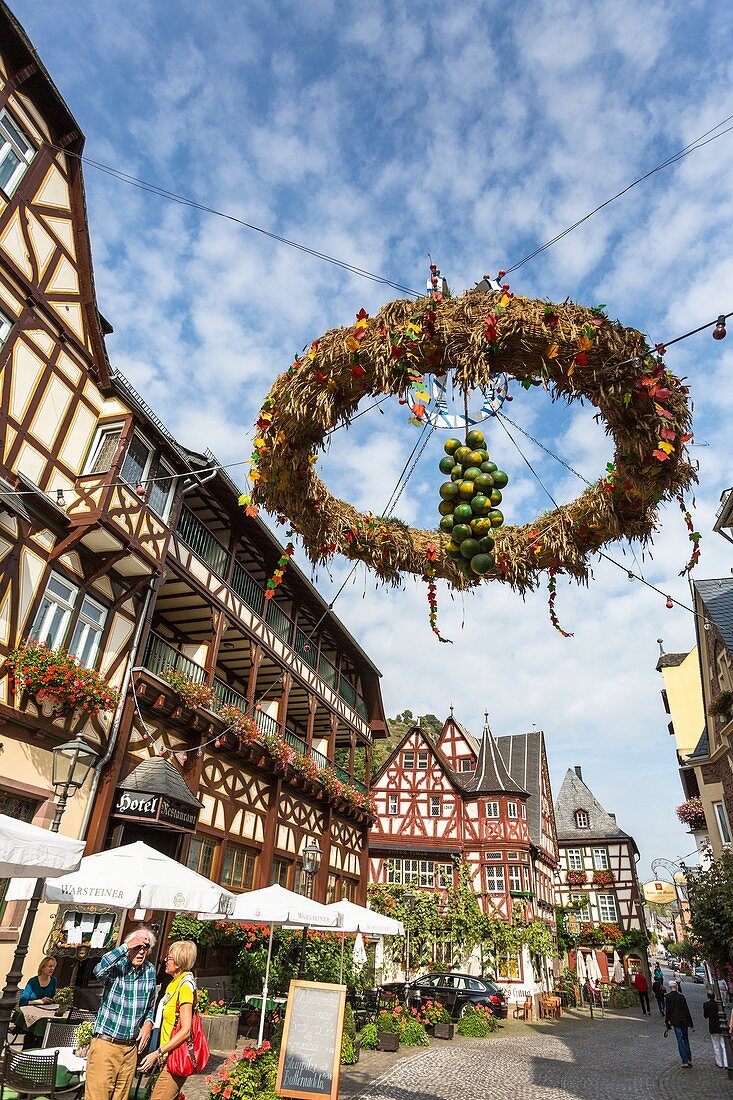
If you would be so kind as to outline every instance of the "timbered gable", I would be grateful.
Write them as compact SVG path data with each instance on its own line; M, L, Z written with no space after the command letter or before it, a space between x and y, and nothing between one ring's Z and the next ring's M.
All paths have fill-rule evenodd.
M451 707L451 713L445 722L437 743L438 748L445 758L453 771L460 773L474 772L478 750L477 742L461 725L455 718Z

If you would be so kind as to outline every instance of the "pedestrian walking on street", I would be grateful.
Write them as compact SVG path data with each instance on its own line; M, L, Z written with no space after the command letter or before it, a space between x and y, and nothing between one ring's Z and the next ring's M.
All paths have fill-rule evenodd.
M665 999L666 993L662 978L657 978L655 970L655 977L652 986L652 991L654 994L659 1008L660 1014L664 1015L665 1009Z
M650 1015L649 987L646 978L640 970L634 977L634 985L639 996L642 1012L644 1016Z
M662 968L658 961L655 966L653 977L654 981L659 981L663 983L664 978Z
M104 990L90 1046L86 1072L85 1100L127 1100L137 1067L137 1057L148 1045L152 1030L155 995L155 968L148 958L155 944L155 935L150 928L144 926L127 936L123 944L107 952L94 969L94 975L104 981Z
M165 959L167 976L171 979L161 1001L156 1015L155 1028L159 1030L159 1044L141 1061L140 1068L143 1073L150 1073L157 1068L160 1072L152 1092L151 1100L176 1100L187 1078L175 1075L167 1069L166 1060L169 1054L188 1040L192 1030L193 1012L197 997L196 983L192 970L197 958L197 947L193 941L174 941L169 947Z
M720 1020L718 1007L713 989L709 988L707 992L707 1000L703 1006L703 1015L707 1019L716 1065L721 1068L727 1068L727 1062L724 1035Z
M683 1068L692 1068L692 1056L689 1041L688 1030L694 1030L694 1025L686 998L680 993L677 981L670 981L670 990L666 997L665 1012L665 1036L670 1028L674 1029L677 1040L678 1048Z

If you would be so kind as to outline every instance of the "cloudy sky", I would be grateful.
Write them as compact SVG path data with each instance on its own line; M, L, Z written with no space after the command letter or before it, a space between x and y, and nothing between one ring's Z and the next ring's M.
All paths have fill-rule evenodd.
M655 2L415 3L258 0L12 0L12 6L83 129L88 157L413 288L424 287L429 252L458 293L487 273L511 266L570 223L733 113L730 11L700 0ZM673 814L682 797L655 667L661 637L668 652L694 645L694 618L607 563L597 562L588 589L560 583L556 610L573 638L564 641L549 625L544 587L524 600L495 583L463 598L439 590L440 625L455 645L442 647L428 630L425 586L408 579L404 590L381 589L360 569L335 608L381 669L386 711L455 713L476 733L488 708L495 733L545 730L556 792L567 767L580 763L593 792L640 844L644 874L654 856L684 857L694 845ZM156 197L87 166L86 183L100 309L115 327L108 353L182 442L233 463L248 455L253 417L273 379L299 349L330 327L349 324L361 306L374 313L396 291L302 254L229 222ZM733 132L655 175L511 276L513 291L533 297L607 304L609 313L661 342L733 309L730 183L733 166ZM729 456L733 341L713 342L708 331L669 350L668 365L692 385L699 473L695 522L704 535L699 576L729 575L732 548L711 531L720 492L733 482ZM337 435L321 470L332 489L380 513L416 437L396 401ZM605 436L586 408L551 409L545 397L518 391L508 414L591 481L611 457ZM690 551L681 514L670 505L651 555L614 546L612 556L689 606L688 583L677 576ZM524 522L551 505L500 428L489 428L491 454L512 476L503 505L508 522ZM396 511L403 519L428 527L435 517L442 440L436 432ZM517 435L556 500L572 500L584 484ZM337 562L330 578L323 570L316 581L326 595L347 573Z

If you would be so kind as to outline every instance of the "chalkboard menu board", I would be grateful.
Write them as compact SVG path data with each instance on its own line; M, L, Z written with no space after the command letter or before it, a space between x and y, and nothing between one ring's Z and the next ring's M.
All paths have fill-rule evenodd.
M290 985L276 1085L276 1091L281 1095L308 1100L336 1100L338 1093L342 1036L346 994L346 986L295 980Z

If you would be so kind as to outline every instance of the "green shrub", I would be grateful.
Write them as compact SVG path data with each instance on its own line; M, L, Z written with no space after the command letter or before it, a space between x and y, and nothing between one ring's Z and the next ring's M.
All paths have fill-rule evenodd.
M345 1007L343 1030L344 1035L349 1037L353 1041L356 1037L357 1030L351 1005L347 1003Z
M429 1044L427 1033L423 1025L416 1019L406 1021L402 1030L400 1038L401 1044L408 1046L428 1046Z
M490 1034L491 1029L487 1019L478 1014L472 1006L467 1006L465 1013L458 1023L456 1029L458 1033L465 1036L485 1038Z
M351 1065L356 1063L357 1059L355 1044L354 1040L344 1031L342 1038L341 1055L341 1065Z
M365 1050L376 1050L378 1043L378 1032L376 1023L366 1023L362 1029L360 1037L361 1048Z
M206 1077L205 1083L210 1086L209 1100L270 1100L275 1100L276 1095L274 1090L277 1071L277 1062L268 1042L264 1042L260 1048L245 1048L241 1051L234 1051L220 1068L216 1075L212 1074Z
M382 1012L377 1019L376 1024L376 1028L378 1032L386 1032L401 1033L403 1025L401 1017L396 1017L390 1013Z

